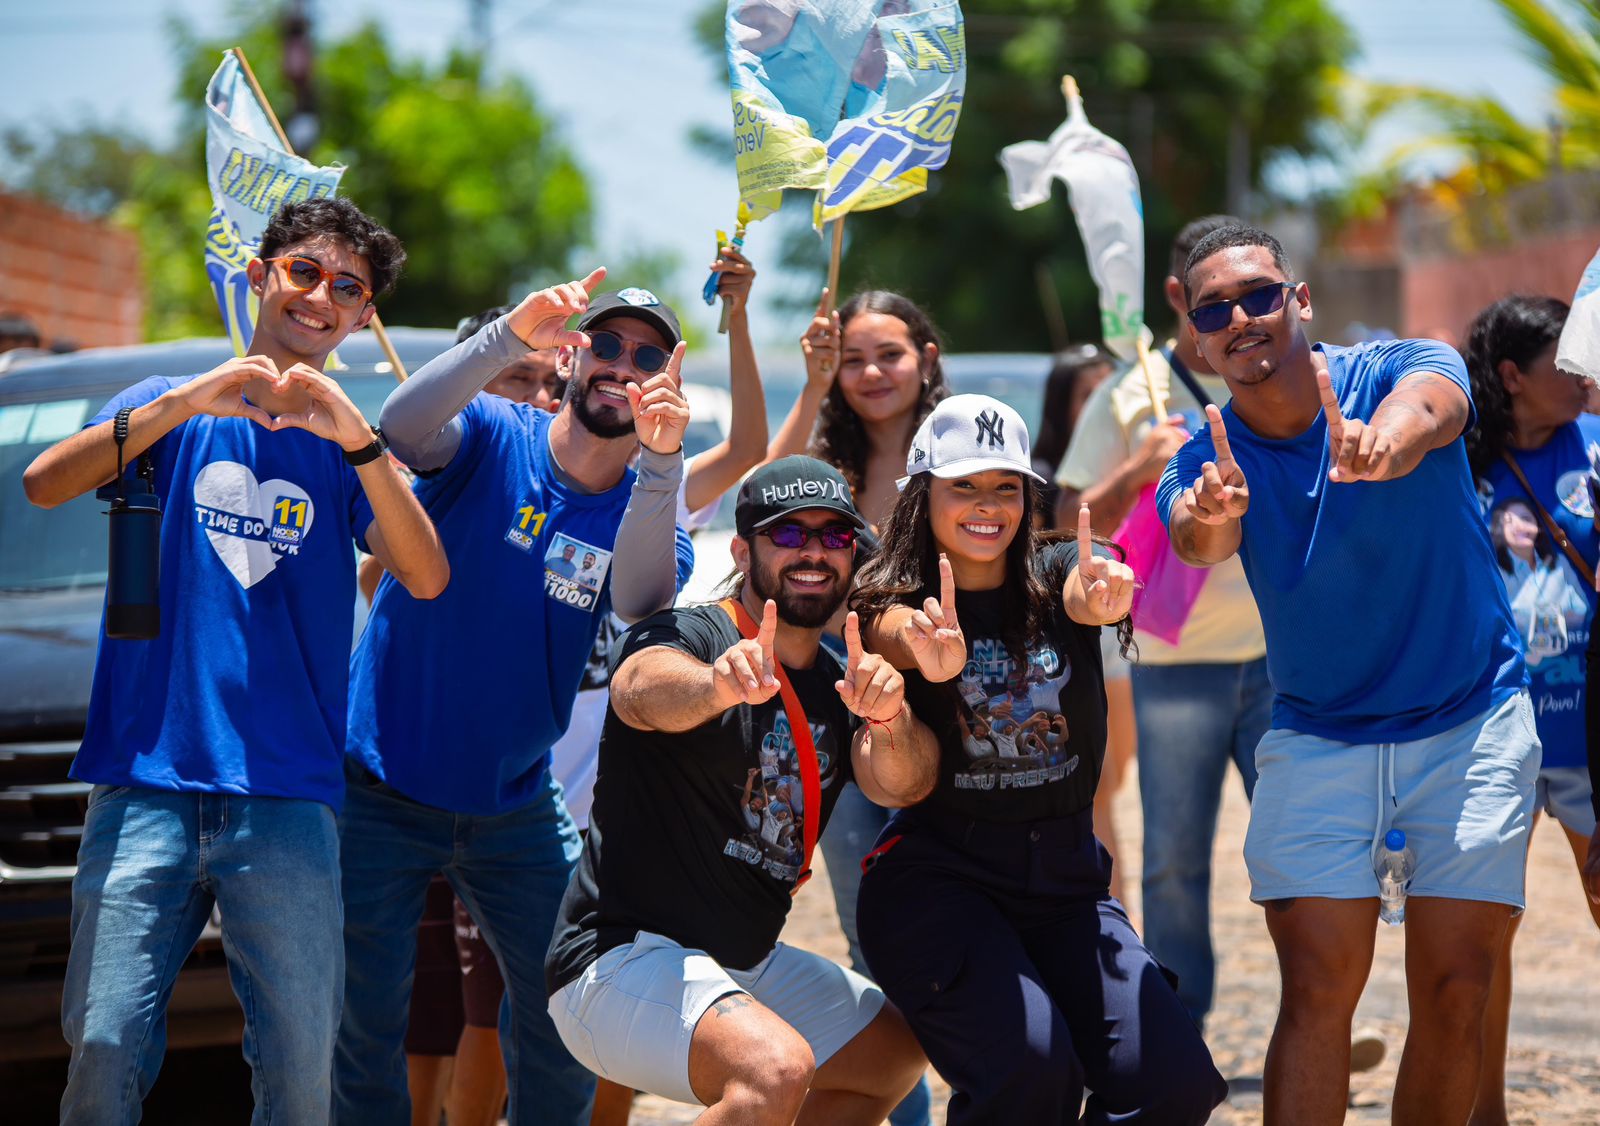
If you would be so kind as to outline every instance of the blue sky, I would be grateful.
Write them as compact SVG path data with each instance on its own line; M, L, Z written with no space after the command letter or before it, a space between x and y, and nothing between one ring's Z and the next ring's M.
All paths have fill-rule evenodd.
M736 195L732 159L715 163L689 147L685 134L694 125L728 128L726 81L692 41L688 23L700 0L492 0L492 65L526 78L579 154L595 188L598 203L596 262L634 250L667 248L681 260L681 292L697 292L716 228L730 226ZM7 77L0 127L77 120L89 114L118 121L159 140L169 138L175 125L174 74L165 32L168 18L181 18L208 35L227 27L226 4L199 0L52 0L46 5L10 6L0 38L0 72ZM1363 51L1355 72L1376 79L1425 83L1463 92L1493 92L1535 120L1549 112L1549 85L1517 49L1491 0L1330 0L1352 26ZM312 0L320 31L335 36L368 17L380 18L399 53L433 55L467 34L469 0ZM754 305L757 337L782 342L797 336L800 327L775 313L771 300L778 290L814 292L821 279L775 277L770 269L758 284ZM753 226L747 247L759 266L776 252L776 229ZM706 334L714 330L714 314L698 302L682 312ZM1402 139L1405 127L1399 125L1381 139Z

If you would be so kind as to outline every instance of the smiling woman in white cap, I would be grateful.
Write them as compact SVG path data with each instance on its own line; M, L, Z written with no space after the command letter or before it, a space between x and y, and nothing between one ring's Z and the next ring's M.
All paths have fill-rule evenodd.
M883 551L862 571L851 603L865 622L867 644L904 672L906 701L940 739L939 778L929 798L895 814L866 863L857 910L860 941L882 990L903 1013L932 1064L954 1089L947 1120L953 1125L982 1122L1077 1123L1085 1088L1090 1094L1085 1121L1203 1123L1227 1088L1164 970L1144 948L1122 908L1108 892L1109 858L1092 834L1092 806L1107 738L1099 629L1116 624L1125 634L1135 581L1131 569L1092 544L1087 507L1081 510L1077 538L1041 542L1031 523L1041 480L1031 467L1028 433L1016 411L987 396L961 395L938 404L913 437L898 501L883 526Z

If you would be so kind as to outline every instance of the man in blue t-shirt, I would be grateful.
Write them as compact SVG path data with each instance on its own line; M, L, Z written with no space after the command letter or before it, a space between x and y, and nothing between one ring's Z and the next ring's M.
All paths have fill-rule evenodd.
M416 935L430 876L443 871L499 959L508 989L500 1017L513 1123L587 1123L594 1079L563 1047L546 1010L542 958L578 849L578 834L548 768L550 750L565 728L599 624L611 610L631 622L667 607L692 566L692 549L674 521L688 411L680 390L681 334L672 309L638 287L590 298L604 271L587 278L539 292L418 372L386 402L381 422L396 454L419 472L417 493L452 557L452 585L439 600L419 602L387 576L379 584L366 630L352 659L347 805L340 822L348 969L334 1071L334 1118L347 1123L406 1121L410 1111L402 1053ZM568 388L557 415L479 392L496 373L532 348L555 349ZM577 580L577 560L595 559L588 583Z
M1342 1123L1347 1095L1351 1020L1369 970L1379 903L1373 860L1390 830L1402 830L1416 863L1405 908L1411 1023L1393 1102L1396 1121L1467 1120L1482 1053L1482 1024L1494 963L1512 913L1522 907L1527 836L1539 758L1522 652L1477 503L1460 436L1473 416L1465 368L1457 352L1435 341L1399 340L1344 347L1308 343L1309 291L1295 280L1280 244L1267 232L1236 226L1213 232L1195 246L1185 268L1189 331L1233 397L1171 460L1158 487L1158 506L1178 554L1193 565L1210 566L1238 553L1262 615L1275 700L1272 726L1255 753L1259 773L1245 849L1254 900L1264 903L1283 978L1282 1004L1265 1069L1267 1120Z
M159 635L143 641L101 637L85 733L71 775L93 784L73 888L72 944L64 987L63 1027L72 1049L61 1121L91 1124L136 1120L163 1058L166 1004L179 969L216 904L235 991L242 999L258 1116L294 1123L325 1122L330 1095L327 1069L339 1018L343 952L335 814L342 799L349 649L355 596L355 543L369 550L418 598L435 597L448 582L449 568L433 527L358 409L322 370L329 352L373 317L372 297L390 288L405 257L398 239L341 198L285 205L270 222L248 278L261 303L248 354L199 376L148 379L117 396L80 432L41 454L24 476L30 500L49 508L116 479L118 465L148 458L165 513L160 526Z

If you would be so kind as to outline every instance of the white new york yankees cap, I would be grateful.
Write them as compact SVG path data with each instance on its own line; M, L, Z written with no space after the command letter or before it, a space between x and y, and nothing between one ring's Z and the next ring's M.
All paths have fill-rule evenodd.
M924 419L913 438L907 457L907 475L896 483L901 490L915 474L926 472L940 478L951 478L995 469L1010 470L1026 475L1043 484L1047 482L1031 467L1029 434L1019 414L1004 403L990 396L967 394L946 398Z

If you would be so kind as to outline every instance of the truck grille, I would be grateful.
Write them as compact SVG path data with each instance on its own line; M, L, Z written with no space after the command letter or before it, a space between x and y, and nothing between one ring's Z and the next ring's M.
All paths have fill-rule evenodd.
M0 744L0 884L71 880L91 785L67 780L67 771L78 746L75 742Z

